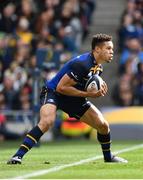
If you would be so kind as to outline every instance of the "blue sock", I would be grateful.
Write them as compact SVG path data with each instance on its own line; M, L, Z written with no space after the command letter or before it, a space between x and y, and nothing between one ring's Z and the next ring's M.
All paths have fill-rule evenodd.
M110 131L108 134L104 135L97 133L97 138L101 145L101 147L103 152L104 160L107 161L111 161L112 156L110 148L111 144Z
M20 147L16 153L13 157L18 156L22 158L34 145L38 142L40 138L43 134L43 133L37 125L36 127L35 127L28 133L24 139L24 140Z

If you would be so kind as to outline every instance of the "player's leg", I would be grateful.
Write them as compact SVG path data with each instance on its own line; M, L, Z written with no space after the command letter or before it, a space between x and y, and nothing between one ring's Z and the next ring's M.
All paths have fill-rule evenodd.
M123 159L112 155L110 148L111 144L111 142L110 131L108 122L105 120L101 112L93 105L91 105L91 106L84 114L80 119L81 121L86 123L92 127L96 129L97 129L97 138L101 145L102 151L103 151L104 161L107 162L127 162L127 161Z
M17 164L17 163L21 164L21 160L26 153L38 142L41 137L53 124L55 120L56 114L56 106L53 104L46 104L42 106L40 110L40 120L37 126L36 126L28 133L27 134L23 141L23 142L18 150L14 155L7 163L10 164Z
M10 164L14 164L21 163L21 160L26 153L38 142L41 137L53 124L55 120L56 116L57 105L56 104L56 97L54 92L49 90L48 92L48 89L44 87L42 90L40 97L41 101L41 104L43 104L40 109L40 120L36 127L35 127L28 133L24 139L24 140L20 147L16 153L7 163Z

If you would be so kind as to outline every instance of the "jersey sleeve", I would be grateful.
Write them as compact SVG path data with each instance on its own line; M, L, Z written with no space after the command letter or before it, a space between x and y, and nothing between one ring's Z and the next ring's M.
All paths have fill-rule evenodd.
M71 67L68 73L67 73L70 78L72 78L77 82L83 81L82 80L86 75L86 69L84 65L80 62L74 62L71 66Z

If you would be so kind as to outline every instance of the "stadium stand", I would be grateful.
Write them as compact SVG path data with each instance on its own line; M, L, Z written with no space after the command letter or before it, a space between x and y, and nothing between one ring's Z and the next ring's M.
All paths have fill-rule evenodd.
M120 27L118 32L118 36L119 42L118 46L120 50L119 69L118 68L119 74L119 80L115 86L113 90L113 99L116 105L121 106L135 106L133 105L142 106L143 104L143 20L143 1L141 0L128 0L124 11L122 14Z

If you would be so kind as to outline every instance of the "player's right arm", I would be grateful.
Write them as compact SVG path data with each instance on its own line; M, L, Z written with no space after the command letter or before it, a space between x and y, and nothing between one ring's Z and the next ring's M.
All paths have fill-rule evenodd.
M81 91L81 90L75 88L74 86L75 86L77 82L67 74L65 74L61 79L58 84L56 90L58 92L61 94L69 96L85 97L90 97L95 98L100 96L104 96L107 92L107 88L105 83L100 90L96 92L94 91L89 92L85 91Z

